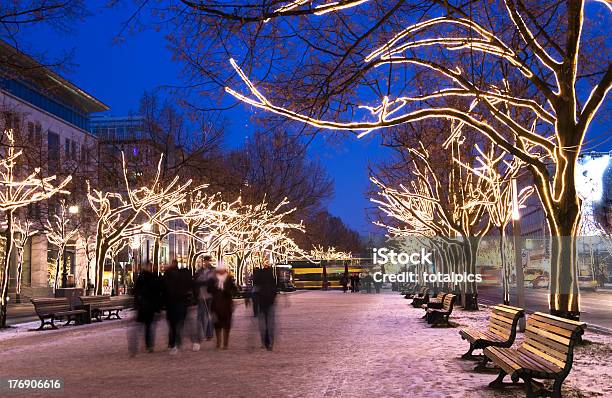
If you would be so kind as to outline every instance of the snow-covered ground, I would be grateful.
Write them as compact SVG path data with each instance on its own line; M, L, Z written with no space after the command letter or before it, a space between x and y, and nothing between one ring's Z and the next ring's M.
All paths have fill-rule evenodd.
M254 319L249 308L238 305L228 351L215 351L212 342L206 342L200 352L192 352L189 345L175 357L170 356L166 346L166 326L163 320L157 324L156 353L141 353L130 359L127 350L127 332L131 324L130 314L122 321L112 321L45 332L33 332L26 329L39 326L36 322L0 333L0 377L62 377L65 381L65 391L53 394L29 392L2 396L121 397L360 397L524 397L522 387L502 391L489 389L487 385L497 374L472 372L475 362L458 359L469 345L459 337L458 328L430 328L421 318L422 310L413 309L399 294L364 295L332 291L299 293L282 297L278 304L278 338L272 353L261 349ZM574 367L564 385L563 397L612 397L612 337L588 332L584 337L589 343L576 349ZM485 308L477 312L455 311L451 319L455 324L484 327L489 310Z

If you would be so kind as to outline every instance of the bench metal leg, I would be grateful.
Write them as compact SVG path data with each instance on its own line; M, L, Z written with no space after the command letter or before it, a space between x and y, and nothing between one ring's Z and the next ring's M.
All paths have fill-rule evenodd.
M489 383L489 387L494 388L503 388L504 384L503 380L507 374L503 369L500 369L497 378L493 381Z
M121 319L119 312L121 310L107 310L107 315L105 319L108 320L117 319Z
M470 346L468 351L461 356L461 359L473 359L476 357L473 355L473 351L475 348L473 343L470 343Z
M529 398L533 398L538 396L539 394L534 393L533 387L531 381L533 381L529 378L524 378L525 384L525 392L527 397Z
M561 388L563 381L563 379L556 379L553 386L553 390L551 396L554 398L561 398Z
M45 319L44 318L40 318L41 323L39 327L35 330L44 330L45 325L50 325L51 327L51 329L57 329L53 321L53 319L52 317L50 321L45 321Z
M516 372L512 377L512 382L503 382L504 377L508 374L502 369L500 369L499 372L498 376L495 380L490 383L489 382L489 387L492 388L498 389L502 388L506 386L520 386L524 384L531 384L529 383L523 383L519 382L519 378L516 374Z
M491 360L485 355L482 355L482 360L476 367L475 365L474 371L483 371L488 369L487 367L487 363Z
M525 385L525 391L528 398L537 397L546 397L561 398L561 387L564 379L555 379L552 390L547 390L543 384L528 377L524 377ZM538 388L537 390L534 390L534 386Z

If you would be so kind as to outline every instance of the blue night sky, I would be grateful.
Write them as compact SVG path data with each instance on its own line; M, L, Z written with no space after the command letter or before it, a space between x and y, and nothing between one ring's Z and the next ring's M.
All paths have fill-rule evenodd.
M47 62L61 57L64 53L73 51L71 65L60 74L103 102L111 108L109 115L121 116L138 110L138 102L144 91L151 91L166 86L181 85L181 64L172 60L172 52L167 48L164 33L150 30L125 34L125 39L118 43L112 39L121 31L122 21L126 20L133 11L133 3L127 2L112 9L104 9L75 26L74 31L68 34L41 27L20 32L19 43L23 51ZM364 208L372 206L364 194L368 186L367 164L383 157L387 150L378 145L378 141L375 137L359 140L355 138L335 139L332 144L326 144L322 137L315 140L309 150L311 157L321 162L335 181L335 194L328 206L331 213L342 218L349 226L364 234L382 231L369 223ZM221 116L227 120L225 145L229 148L240 145L256 126L249 124L251 110L246 106L239 104Z
M40 27L20 32L18 36L22 50L46 61L54 59L67 52L74 51L72 61L74 65L61 74L109 106L111 115L120 116L137 111L139 100L144 91L150 91L167 86L181 85L181 64L172 61L172 52L167 48L164 33L150 30L125 34L125 39L116 44L113 39L121 30L122 23L131 15L134 6L132 2L123 2L113 9L99 9L96 14L76 25L73 32L67 34ZM342 218L348 225L364 234L382 231L369 223L364 210L371 205L364 193L368 187L368 165L389 155L388 150L381 147L376 136L360 140L354 138L334 139L332 144L326 143L324 137L317 138L310 148L310 156L321 161L335 181L335 195L329 204L329 212ZM240 145L256 126L249 124L251 110L246 106L239 104L222 115L227 121L225 146L229 148ZM605 121L592 126L587 143L607 141ZM607 142L590 149L609 150L612 143Z

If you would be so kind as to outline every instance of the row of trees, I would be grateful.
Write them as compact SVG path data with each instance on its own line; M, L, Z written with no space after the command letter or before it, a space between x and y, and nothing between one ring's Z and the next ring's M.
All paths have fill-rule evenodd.
M532 181L544 212L552 239L549 305L552 313L564 316L576 316L579 312L576 242L581 215L581 200L576 190L576 163L587 133L601 107L612 84L612 66L606 44L610 11L603 3L593 3L587 17L585 0L545 1L534 3L512 0L483 2L435 1L344 1L332 3L305 1L275 3L253 0L240 6L183 1L184 8L174 21L183 28L171 38L178 56L186 61L192 77L209 81L210 75L238 100L284 118L302 122L315 128L356 132L360 136L379 130L386 134L397 130L427 132L427 121L444 120L462 124L462 131L485 149L490 142L520 163ZM240 63L230 60L232 68L249 90L245 95L233 87L231 70L218 68L228 51L241 59ZM268 79L257 88L247 75L259 71L264 75L272 69L275 80ZM456 230L477 237L482 229L470 232L466 224ZM461 211L463 218L480 210L470 208ZM364 109L370 112L371 118L360 116ZM453 128L444 133L452 138ZM292 67L279 67L290 62Z
M419 140L420 149L404 145L395 146L401 156L399 161L380 168L379 177L371 177L377 190L372 201L376 203L384 216L376 224L385 227L392 238L412 237L423 246L437 255L437 271L443 273L476 274L476 260L481 241L493 228L497 229L501 254L506 252L505 243L506 228L512 217L526 201L533 191L531 185L516 192L516 181L521 170L521 164L490 143L485 149L461 135L460 126L451 125L453 138L437 144L435 138L429 139L428 148ZM464 307L476 309L476 281L465 281L457 286L451 283L447 288L460 290ZM509 282L511 266L502 254L501 261L504 301L509 302ZM411 139L398 133L396 140ZM446 122L439 126L431 124L431 128L445 128ZM400 167L406 160L410 163L405 168Z
M54 288L65 286L67 273L64 256L66 247L78 240L87 257L87 286L93 266L95 294L101 294L105 267L109 258L112 264L120 251L131 248L135 238L148 237L154 241L154 266L159 272L159 248L163 239L173 234L186 236L188 244L188 266L193 272L199 257L206 254L212 255L234 270L239 283L243 283L247 274L267 261L274 263L294 258L310 258L309 253L302 251L291 235L305 231L303 222L291 222L291 216L297 209L289 207L289 201L285 198L274 204L265 199L255 204L244 203L240 196L231 201L225 201L220 193L212 193L207 185L195 185L193 180L184 180L177 176L167 182L162 181L163 155L159 160L154 178L143 187L135 184L124 154L122 158L123 177L121 186L114 190L94 188L87 180L87 198L94 216L94 228L82 228L70 217L71 209L62 198L54 217L47 221L44 231L50 243L57 247L58 254L50 275ZM70 194L65 188L71 180L71 175L57 182L57 176L41 177L45 172L38 168L29 173L27 164L20 162L21 151L17 151L13 131L5 131L6 141L0 161L0 208L3 212L6 229L1 277L2 285L2 311L0 321L5 326L9 278L13 251L17 250L17 289L19 293L23 263L23 249L28 238L36 233L31 222L19 217L18 210L34 204L42 204L52 197ZM336 253L335 249L327 249L328 253Z

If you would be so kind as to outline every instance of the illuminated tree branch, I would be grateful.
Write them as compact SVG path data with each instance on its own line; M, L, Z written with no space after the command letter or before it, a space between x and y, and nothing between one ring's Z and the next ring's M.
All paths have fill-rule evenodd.
M22 151L16 150L15 138L13 130L4 131L7 142L0 160L0 211L3 215L6 223L5 238L5 250L0 277L1 286L0 299L0 328L6 327L6 309L8 301L8 287L12 254L15 247L15 223L16 211L29 205L37 204L59 193L69 193L64 189L71 180L70 176L56 183L56 176L44 177L41 169L35 168L30 174L20 162Z

